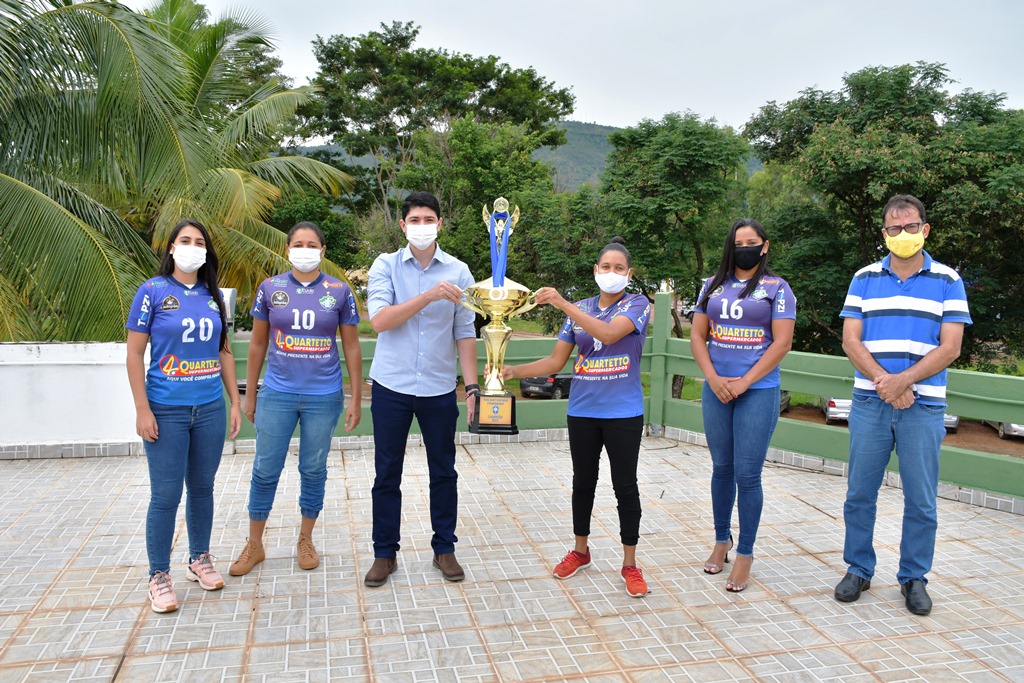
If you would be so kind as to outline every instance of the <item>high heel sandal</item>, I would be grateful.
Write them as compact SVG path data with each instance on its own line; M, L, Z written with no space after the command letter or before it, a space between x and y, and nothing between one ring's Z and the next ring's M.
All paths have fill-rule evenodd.
M728 592L738 593L741 592L747 588L750 582L749 573L747 580L741 583L733 580L731 578L727 580L725 588ZM753 556L751 556L751 566L753 561Z
M722 566L716 564L709 561L704 564L703 571L708 574L713 575L721 573L724 569L724 564L728 564L729 562L728 552L734 547L734 542L733 537L730 533L729 541L730 545L726 552L725 558Z

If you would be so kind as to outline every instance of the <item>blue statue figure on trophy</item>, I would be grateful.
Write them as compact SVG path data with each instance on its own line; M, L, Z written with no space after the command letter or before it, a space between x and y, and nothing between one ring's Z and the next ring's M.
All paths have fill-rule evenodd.
M470 428L470 432L513 434L518 433L515 423L514 397L504 389L502 374L505 351L513 330L504 323L506 319L527 311L536 306L535 298L530 290L506 277L509 241L521 214L517 205L511 212L508 200L500 196L493 204L493 213L483 206L483 219L488 228L491 258L492 276L467 288L463 294L463 305L491 320L481 331L487 355L487 369L481 390L481 402Z

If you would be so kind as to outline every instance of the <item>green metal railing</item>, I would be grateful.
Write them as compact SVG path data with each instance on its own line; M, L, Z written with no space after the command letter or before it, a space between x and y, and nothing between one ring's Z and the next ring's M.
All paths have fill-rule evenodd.
M701 373L691 354L689 340L671 338L671 294L661 293L656 296L655 310L640 369L650 373L650 393L645 402L645 415L647 423L703 432L700 402L671 398L672 376L701 377ZM1024 378L957 370L950 370L948 385L949 412L963 417L1018 423L1024 422ZM1024 498L1024 459L943 445L939 477L943 482ZM790 352L781 364L782 389L820 396L848 396L852 393L853 369L847 358L796 352ZM782 417L772 439L772 447L811 456L840 461L848 460L848 429ZM565 423L567 401L520 400L516 404L519 429L563 428ZM556 342L553 338L513 338L505 355L507 364L525 363L548 355ZM233 341L238 377L244 379L248 341ZM360 427L348 433L339 425L336 435L367 435L372 433L372 421L366 406ZM362 340L363 376L367 377L375 346L375 340ZM246 421L238 438L254 438L253 428ZM483 370L485 352L482 343L478 342L479 371ZM895 455L889 469L898 470ZM460 419L460 429L466 429L464 414ZM364 400L368 398L370 388L364 387ZM565 371L573 366L570 358Z

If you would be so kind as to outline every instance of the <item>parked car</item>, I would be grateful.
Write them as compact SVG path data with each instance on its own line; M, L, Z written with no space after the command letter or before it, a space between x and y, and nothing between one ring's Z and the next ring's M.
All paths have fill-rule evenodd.
M569 397L572 373L563 373L546 376L525 378L520 378L520 394L525 398L543 397L555 399L563 399Z
M789 412L790 408L791 400L791 396L789 391L785 390L781 390L780 395L780 414Z
M982 420L983 423L988 425L997 429L997 432L1000 439L1007 439L1013 436L1024 436L1024 424L1020 424L994 421L990 420Z
M825 422L828 426L839 421L847 421L853 400L846 398L828 397L822 396L818 398L818 404L825 416Z
M689 321L693 321L695 302L683 300L679 304L679 308L680 312L685 319Z
M852 405L852 400L833 397L819 397L818 401L824 415L826 424L833 424L838 421L848 421L850 409ZM956 433L958 429L960 419L957 415L944 414L943 421L945 429L950 433Z

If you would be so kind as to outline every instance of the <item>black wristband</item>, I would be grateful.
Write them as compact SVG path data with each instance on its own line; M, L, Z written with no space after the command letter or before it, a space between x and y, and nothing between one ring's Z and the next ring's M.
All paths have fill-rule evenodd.
M467 396L472 395L480 395L480 388L479 384L469 384L465 386L465 389Z

